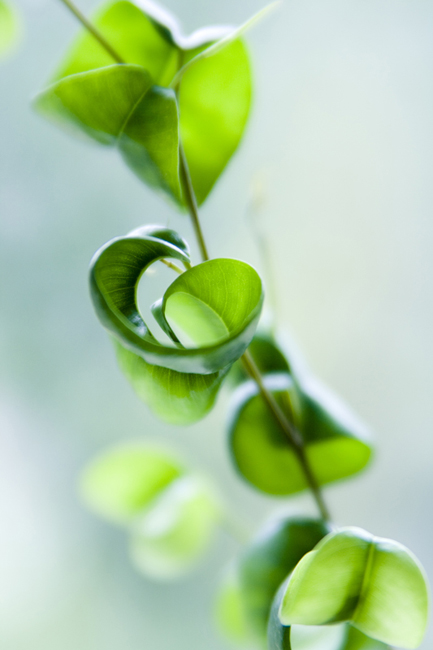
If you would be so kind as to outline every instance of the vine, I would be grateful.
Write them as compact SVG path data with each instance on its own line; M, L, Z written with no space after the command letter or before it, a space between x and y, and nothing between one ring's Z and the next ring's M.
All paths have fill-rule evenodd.
M264 296L261 278L251 266L239 260L210 258L198 212L241 140L251 104L251 70L242 34L270 9L265 9L238 29L210 27L184 37L172 16L146 0L109 2L90 22L70 0L62 0L84 28L49 86L37 98L36 107L43 115L104 145L117 148L127 165L143 182L164 195L191 219L202 261L193 265L188 244L179 233L159 225L146 225L99 248L90 265L91 296L97 316L113 340L120 367L140 397L161 418L175 425L196 422L210 412L223 382L233 387L228 441L234 466L243 478L262 493L287 496L309 488L320 518L281 517L271 522L244 549L222 585L218 600L219 621L228 636L274 650L321 647L331 650L384 650L391 645L414 649L422 642L428 618L428 591L424 571L416 558L398 542L378 538L360 529L334 527L321 486L359 472L368 464L372 448L363 426L312 377L296 364L294 356L270 329L258 328ZM83 495L92 509L129 530L132 560L144 574L166 579L184 573L205 550L216 523L225 517L210 483L182 465L172 454L141 444L108 452L88 466L82 480ZM137 306L136 290L142 274L155 262L163 262L178 275L150 310L169 343L164 343L149 328Z

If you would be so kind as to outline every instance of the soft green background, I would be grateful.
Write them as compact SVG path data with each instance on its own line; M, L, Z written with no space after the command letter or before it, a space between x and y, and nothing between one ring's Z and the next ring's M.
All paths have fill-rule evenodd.
M253 182L259 178L266 191L262 219L270 235L281 303L281 322L289 325L315 371L355 407L377 434L377 461L366 475L326 490L338 523L361 526L375 534L396 539L413 549L433 577L432 539L433 377L433 182L433 4L425 0L288 0L278 14L269 18L249 35L256 72L256 104L243 146L201 212L212 255L236 256L261 266L256 246L248 226L247 208ZM238 545L222 533L199 571L181 583L167 586L148 583L130 567L123 533L85 512L76 495L75 480L83 464L110 443L143 437L174 445L191 465L210 471L248 527L283 502L260 496L236 478L228 460L224 429L224 395L211 417L191 428L177 430L156 421L136 398L117 368L111 348L92 311L87 288L87 266L93 252L106 240L149 221L165 223L191 237L189 223L138 182L115 154L70 139L30 111L29 100L45 83L77 28L73 18L54 0L20 0L27 33L21 51L0 66L0 295L0 646L6 650L172 650L222 650L226 645L214 635L208 611L219 569ZM241 22L262 5L258 0L219 1L169 0L167 4L182 16L187 31L211 22ZM314 511L307 496L287 501L293 510ZM162 284L150 294L149 303L161 295ZM94 3L83 0L79 5L88 12ZM432 647L432 630L421 647Z

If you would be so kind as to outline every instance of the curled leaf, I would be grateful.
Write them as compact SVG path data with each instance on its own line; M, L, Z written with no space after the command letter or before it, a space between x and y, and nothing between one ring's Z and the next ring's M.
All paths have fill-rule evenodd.
M242 355L254 335L263 302L263 293L261 281L255 270L244 262L228 259L211 260L191 268L177 278L167 290L163 298L162 314L171 329L178 327L195 347L171 347L161 344L151 333L139 312L136 300L136 287L143 272L154 262L170 256L189 266L189 256L182 250L168 241L155 237L148 230L136 231L125 237L114 239L99 250L92 260L90 272L91 294L96 312L102 324L117 338L121 345L142 358L149 364L171 369L183 373L212 374L226 368ZM224 338L219 334L223 328Z
M425 633L428 615L428 591L425 575L419 562L408 549L394 541L375 537L358 528L346 528L329 535L301 560L291 575L283 595L279 613L280 622L284 625L325 625L338 622L349 622L362 633L384 643L410 649L418 647Z

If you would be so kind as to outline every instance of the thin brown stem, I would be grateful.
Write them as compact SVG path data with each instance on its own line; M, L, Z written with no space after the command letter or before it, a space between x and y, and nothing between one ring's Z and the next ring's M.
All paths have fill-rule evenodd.
M80 22L93 36L100 44L111 56L118 64L124 64L125 62L116 51L99 31L81 12L74 4L71 0L60 0L69 9Z

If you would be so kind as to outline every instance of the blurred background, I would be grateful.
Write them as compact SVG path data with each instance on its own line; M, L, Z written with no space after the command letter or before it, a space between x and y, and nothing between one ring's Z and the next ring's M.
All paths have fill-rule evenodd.
M377 448L375 463L361 476L326 489L326 495L338 524L362 526L374 534L397 539L415 552L433 579L433 336L433 4L427 0L290 0L248 35L255 72L255 104L243 144L202 210L203 225L212 255L237 257L263 268L247 214L255 183L263 187L262 224L270 238L278 294L280 325L290 330L313 370L353 407L374 431ZM20 49L0 65L0 524L0 647L5 650L92 650L193 649L223 650L227 646L214 630L210 611L219 571L240 547L222 532L196 573L175 584L155 584L137 574L128 560L124 533L88 514L77 497L76 482L83 464L112 443L141 439L160 441L178 450L187 463L212 475L244 526L252 530L276 508L315 513L308 495L281 501L261 496L235 475L227 451L224 426L227 396L223 394L211 415L195 426L177 429L157 421L137 398L117 368L111 346L92 311L87 288L87 267L92 254L105 241L149 221L168 224L193 241L189 222L138 182L114 153L73 140L34 114L29 101L45 84L79 26L57 0L16 0L25 29ZM259 0L166 0L166 6L181 17L186 33L207 23L240 23L263 5ZM80 0L79 5L87 14L95 7L94 0ZM422 648L431 648L433 635L430 629Z

